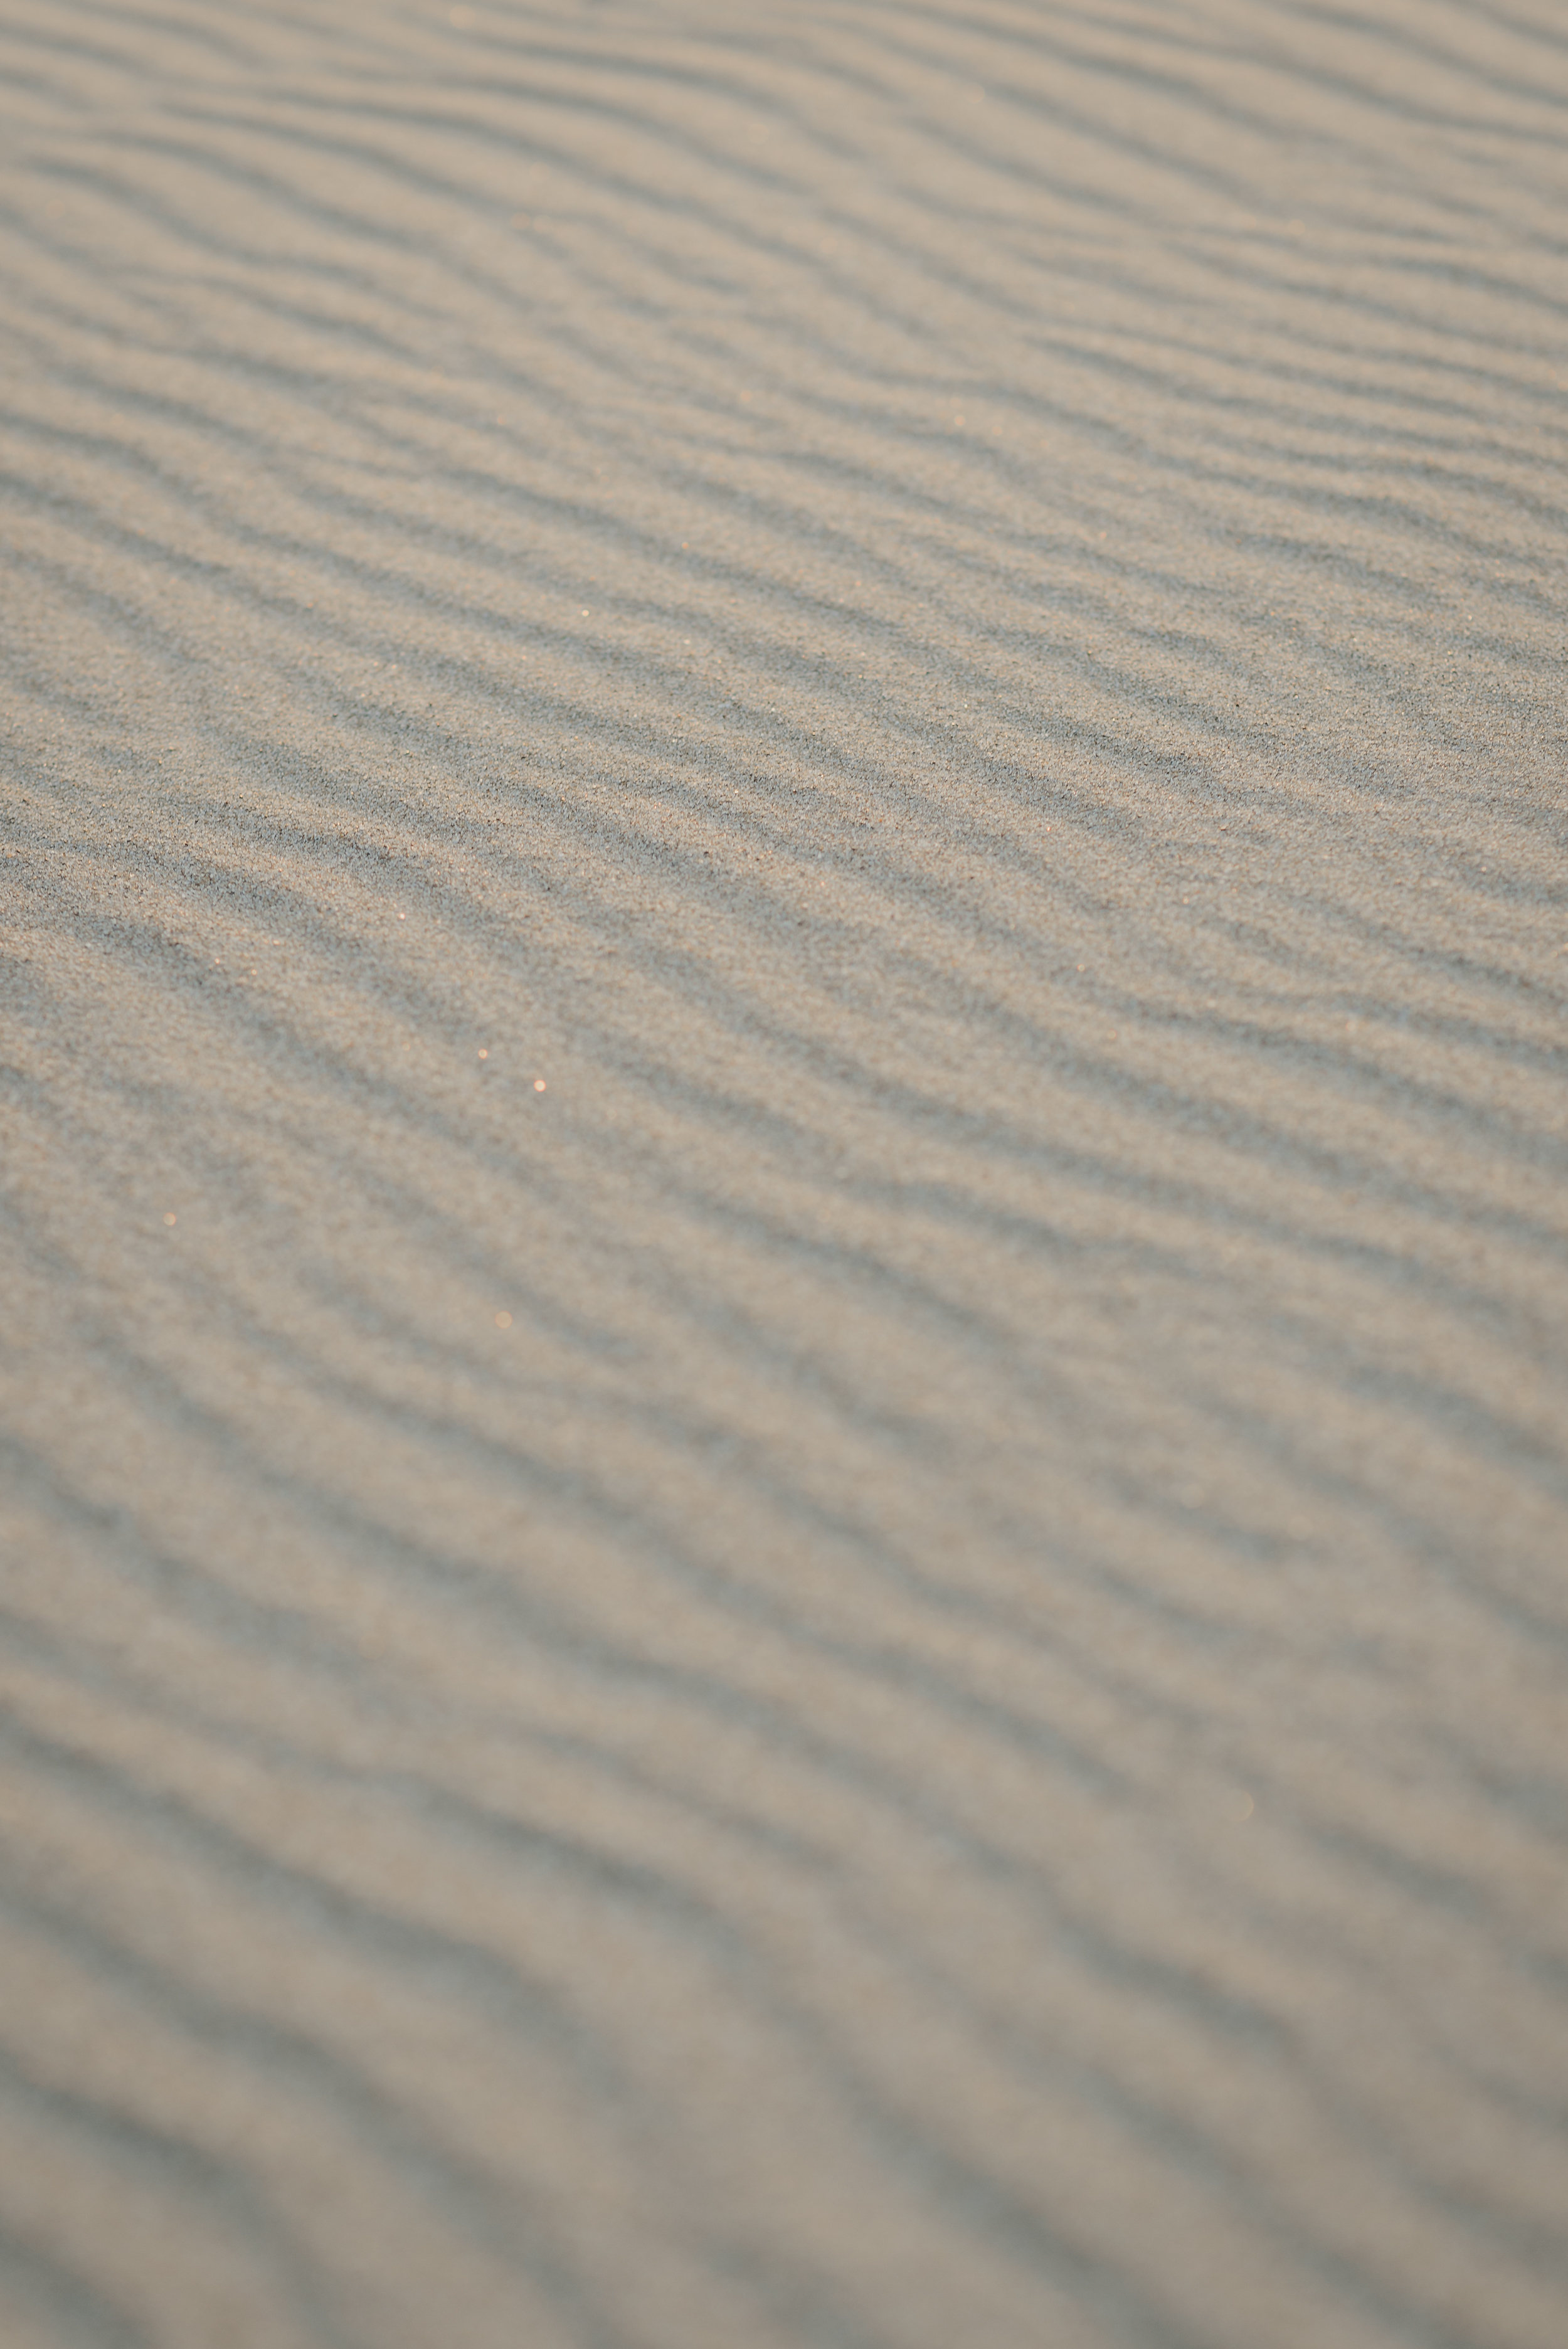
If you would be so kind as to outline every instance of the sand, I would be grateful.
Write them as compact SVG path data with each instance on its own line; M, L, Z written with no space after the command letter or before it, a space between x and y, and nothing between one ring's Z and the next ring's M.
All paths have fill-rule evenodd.
M16 2349L1556 2349L1568 2334L1568 1221L1564 1143L1568 30L1547 1L905 5L10 0L0 32L0 496L5 607L0 976L0 2335Z

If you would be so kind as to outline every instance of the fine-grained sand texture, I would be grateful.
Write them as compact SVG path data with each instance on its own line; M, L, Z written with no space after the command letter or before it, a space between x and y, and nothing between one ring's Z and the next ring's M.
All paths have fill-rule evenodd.
M5 607L0 1075L0 2342L40 2349L1563 2349L1568 2324L1568 1211L1564 1141L1568 22L1559 0L1194 0L412 5L394 0L9 0L0 27L0 510Z

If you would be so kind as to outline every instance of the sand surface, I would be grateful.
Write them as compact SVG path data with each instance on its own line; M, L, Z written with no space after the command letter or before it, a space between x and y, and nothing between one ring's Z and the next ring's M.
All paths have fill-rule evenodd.
M1568 910L1565 805L1568 18L1555 0L1170 0L413 6L393 0L8 0L0 26L0 2338L12 2349L1552 2349L1568 2341Z

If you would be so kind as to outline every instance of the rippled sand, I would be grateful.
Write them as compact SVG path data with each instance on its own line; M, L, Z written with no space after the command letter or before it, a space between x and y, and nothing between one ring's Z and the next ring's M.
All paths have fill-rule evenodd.
M1552 2349L1568 2341L1568 1196L1564 1156L1568 19L1546 1L1383 0L1363 14L1274 0L799 6L10 2L0 27L0 540L4 561L0 1381L0 2333L7 2349Z

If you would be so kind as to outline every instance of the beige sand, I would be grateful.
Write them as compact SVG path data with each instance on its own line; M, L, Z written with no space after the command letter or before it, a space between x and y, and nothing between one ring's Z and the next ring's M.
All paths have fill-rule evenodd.
M1549 0L819 5L10 1L0 42L5 661L0 2013L0 2339L34 2349L1560 2349L1568 2336L1568 1188L1563 1185L1568 21Z

